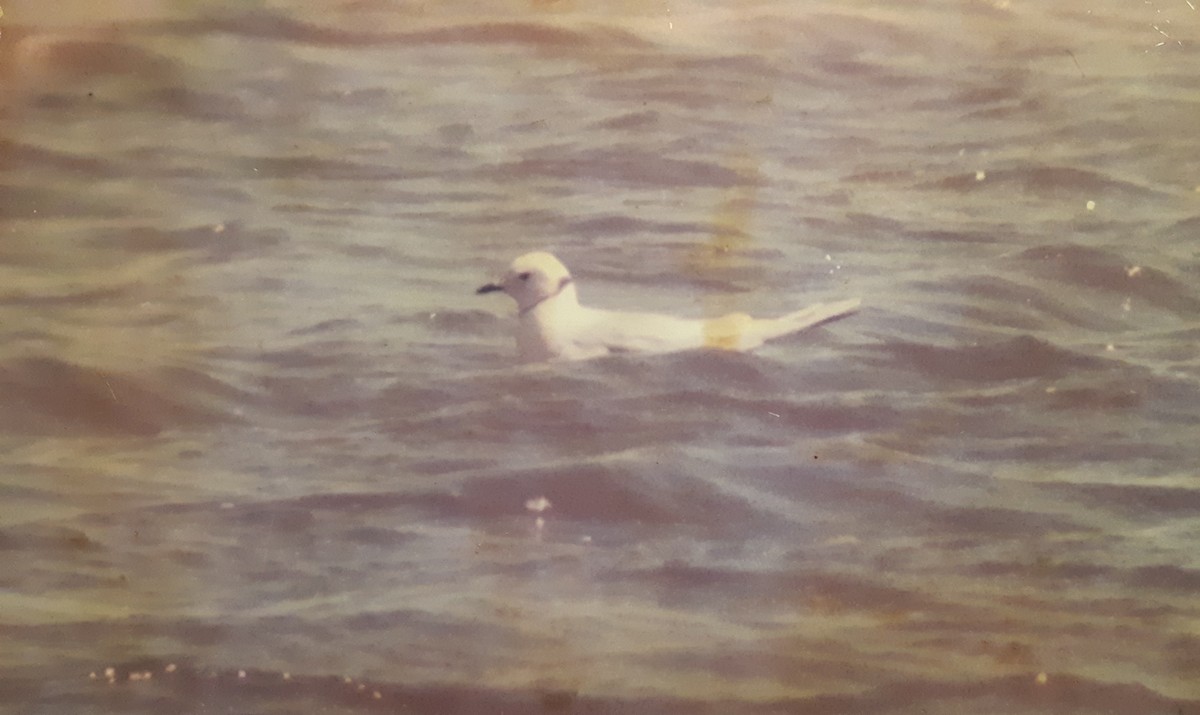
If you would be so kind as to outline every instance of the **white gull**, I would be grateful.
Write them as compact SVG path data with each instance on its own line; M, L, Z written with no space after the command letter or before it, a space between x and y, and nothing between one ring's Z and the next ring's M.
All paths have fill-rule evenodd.
M732 313L712 319L688 319L653 313L605 310L586 307L579 303L575 282L567 269L552 253L532 251L515 259L501 280L479 287L477 294L502 291L517 301L518 313L517 344L520 357L525 362L587 359L620 352L664 353L703 348L743 351L754 349L769 340L797 332L855 312L861 303L858 298L811 306L776 318L754 318L744 313Z

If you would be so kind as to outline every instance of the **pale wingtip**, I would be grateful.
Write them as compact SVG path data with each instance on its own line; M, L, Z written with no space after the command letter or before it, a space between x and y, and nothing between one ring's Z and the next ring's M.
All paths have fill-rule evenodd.
M856 312L862 307L862 300L860 297L853 298L816 305L811 308L834 317L838 317L851 314Z

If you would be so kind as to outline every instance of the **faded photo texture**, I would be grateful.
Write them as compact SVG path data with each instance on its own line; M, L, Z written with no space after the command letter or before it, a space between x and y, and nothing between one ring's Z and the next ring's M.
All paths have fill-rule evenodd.
M318 0L0 0L0 712L40 715L366 713L1184 714L1200 712L1200 18L1193 0L508 1Z

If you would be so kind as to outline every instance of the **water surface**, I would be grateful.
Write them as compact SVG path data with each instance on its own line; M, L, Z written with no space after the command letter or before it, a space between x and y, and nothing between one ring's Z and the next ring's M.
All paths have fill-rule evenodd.
M1189 712L1200 708L1200 446L1200 251L1199 16L1187 2L846 2L587 6L569 2L428 5L401 1L144 3L5 4L0 35L0 631L0 703L13 712L896 712ZM701 352L533 367L515 365L508 301L472 293L518 253L549 247L573 269L585 303L692 315L777 314L820 300L862 296L860 315L747 355Z

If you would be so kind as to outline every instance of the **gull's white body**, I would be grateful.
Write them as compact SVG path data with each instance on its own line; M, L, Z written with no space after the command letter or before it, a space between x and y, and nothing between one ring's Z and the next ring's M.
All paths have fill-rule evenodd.
M526 362L587 359L620 352L664 353L703 348L743 351L758 347L765 342L854 312L861 302L857 299L815 305L774 319L756 319L742 313L735 313L712 319L688 319L653 313L601 310L580 305L575 284L566 268L551 253L537 252L518 257L500 282L483 286L478 292L504 291L517 301L519 312L516 338L519 355Z

